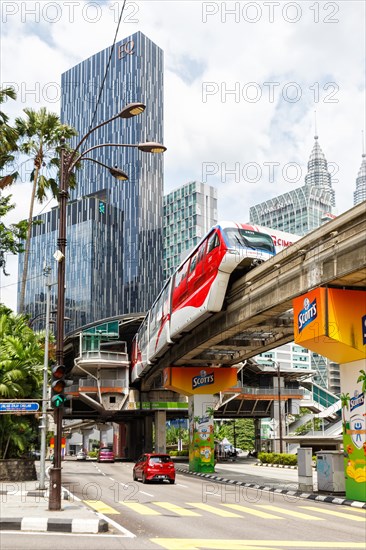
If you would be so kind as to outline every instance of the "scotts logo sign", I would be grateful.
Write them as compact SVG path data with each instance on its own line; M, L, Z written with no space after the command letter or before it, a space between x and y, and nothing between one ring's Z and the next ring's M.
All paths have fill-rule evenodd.
M199 374L196 376L192 378L192 389L195 389L204 386L209 385L214 383L214 372L208 374L205 370L201 370Z
M363 405L364 403L364 393L358 393L357 389L356 391L355 389L354 395L350 400L350 412L351 412L355 409Z
M299 333L309 324L317 317L317 309L316 298L310 303L309 299L305 297L304 302L304 308L299 312L298 317L298 331Z

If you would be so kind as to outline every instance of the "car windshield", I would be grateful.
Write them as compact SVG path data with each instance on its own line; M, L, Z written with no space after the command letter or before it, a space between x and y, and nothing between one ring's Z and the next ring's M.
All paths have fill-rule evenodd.
M171 457L162 455L163 456L158 456L150 457L150 463L166 463L171 462Z
M112 452L109 448L102 448L101 447L100 452L110 452L108 453Z

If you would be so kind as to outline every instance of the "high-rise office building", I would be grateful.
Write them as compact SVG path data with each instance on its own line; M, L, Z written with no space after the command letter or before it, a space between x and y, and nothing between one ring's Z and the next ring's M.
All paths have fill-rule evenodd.
M313 230L334 217L335 195L331 182L331 176L328 170L327 161L319 144L317 135L315 135L313 148L307 166L308 170L305 179L305 185L256 205L250 208L250 222L302 236ZM328 359L317 354L303 350L299 356L306 366L315 371L314 381L323 387L328 387L328 373L329 363ZM291 344L272 351L274 360L285 363L289 361L295 366L297 366L289 352L289 346L295 346ZM298 349L295 355L299 354Z
M358 204L365 200L366 200L366 155L364 152L362 155L362 162L356 180L356 189L354 192L354 205Z
M164 228L163 232L164 244L164 280L166 280L174 271L187 254L199 241L211 227L217 223L217 192L216 188L200 182L192 181L176 189L164 196Z
M146 311L162 286L163 166L163 155L144 153L136 148L122 147L96 147L100 144L137 144L150 141L163 143L163 51L142 33L138 32L83 61L62 75L61 120L78 129L78 137L73 139L69 146L74 147L91 130L116 115L127 103L140 102L146 104L146 110L138 116L128 119L118 118L92 132L78 150L82 152L95 147L85 155L110 167L117 166L129 175L129 180L122 182L114 179L107 169L89 160L81 163L81 168L77 173L77 187L71 190L67 210L66 286L65 303L67 316L71 318L70 329L111 316ZM45 223L33 227L30 259L25 301L27 312L34 316L42 306L35 297L41 300L44 294L44 279L41 275L44 263L56 268L52 255L57 248L58 214L57 210L37 217ZM20 257L19 275L22 271L22 257Z
M327 162L318 142L318 136L314 136L315 142L307 165L308 171L305 177L305 185L256 205L250 208L250 223L265 226L302 236L315 229L325 222L334 217L335 195L331 182L331 176L328 170Z

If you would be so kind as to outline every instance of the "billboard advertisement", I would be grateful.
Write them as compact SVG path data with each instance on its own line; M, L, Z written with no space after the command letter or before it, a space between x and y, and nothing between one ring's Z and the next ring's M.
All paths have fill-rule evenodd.
M188 396L200 394L208 394L212 395L237 384L237 368L191 367L169 367L164 370L163 379L163 386L166 388Z
M346 489L346 497L350 499L366 502L366 404L365 400L366 386L366 360L343 364L340 366L341 382L341 386L342 392L340 396L342 409L342 422L343 430L345 479Z
M297 344L316 352L338 363L342 363L360 360L366 358L366 291L360 290L345 290L338 288L317 288L293 300L294 316L294 339Z

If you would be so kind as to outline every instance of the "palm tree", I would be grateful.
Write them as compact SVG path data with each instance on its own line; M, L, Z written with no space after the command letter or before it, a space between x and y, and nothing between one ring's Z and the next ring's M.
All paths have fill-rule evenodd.
M19 135L19 151L29 156L33 161L34 168L31 173L30 180L33 184L28 219L27 237L26 239L23 271L19 307L20 312L24 311L25 290L28 271L28 265L32 223L34 205L36 198L41 204L47 195L47 191L51 191L54 198L58 195L58 186L54 178L45 176L44 169L48 169L59 165L59 159L57 155L61 138L69 139L73 136L77 135L77 131L73 128L65 124L62 124L57 114L47 112L46 108L42 108L38 111L26 108L23 112L27 115L25 119L18 117L15 121L16 129ZM74 182L70 182L72 187Z
M345 393L347 394L342 393L340 396L342 412L342 422L344 434L346 431L346 424L345 413L345 409L349 410L349 405L350 397L349 393Z
M362 387L361 392L365 392L366 390L366 371L363 369L362 369L358 372L360 372L360 375L357 380L357 383L362 382Z

